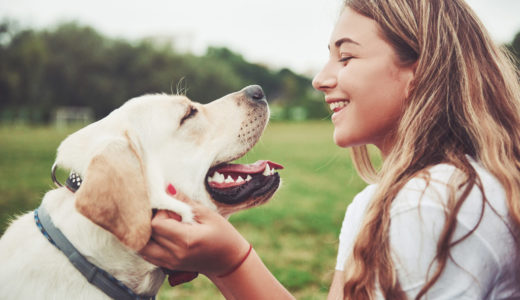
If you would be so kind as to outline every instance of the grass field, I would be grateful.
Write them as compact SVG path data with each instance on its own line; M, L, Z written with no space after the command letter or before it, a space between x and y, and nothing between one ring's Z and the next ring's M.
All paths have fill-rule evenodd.
M283 179L283 186L272 200L266 205L233 215L230 220L251 243L275 276L299 299L325 299L334 267L338 236L345 209L355 194L364 187L364 183L358 178L348 157L348 152L335 146L331 138L333 128L329 121L298 123L271 123L259 143L241 162L253 162L259 159L268 159L286 166L280 173ZM0 127L0 232L4 231L11 217L37 207L44 193L52 187L50 169L53 163L57 146L73 129L61 131L50 127L5 127ZM171 289L166 283L160 292L158 299L223 299L207 279L201 276L194 281Z

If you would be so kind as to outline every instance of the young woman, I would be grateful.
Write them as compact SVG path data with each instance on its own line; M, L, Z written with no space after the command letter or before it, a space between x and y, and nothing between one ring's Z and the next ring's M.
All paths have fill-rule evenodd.
M348 208L342 228L336 270L328 299L520 299L520 90L518 78L510 61L493 43L479 20L463 0L347 0L329 41L330 59L313 81L314 87L323 92L333 112L334 140L339 147L352 147L354 161L359 173L370 185L357 196ZM202 272L209 277L228 299L291 299L291 295L270 273L248 243L226 220L209 210L194 204L199 223L191 225L178 223L162 211L153 220L153 241L141 252L150 262L172 269ZM374 171L366 147L369 143L375 145L385 158L379 172Z

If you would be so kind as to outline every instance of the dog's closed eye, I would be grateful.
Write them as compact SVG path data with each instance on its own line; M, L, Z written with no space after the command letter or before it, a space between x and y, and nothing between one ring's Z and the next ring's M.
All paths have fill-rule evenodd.
M186 114L183 117L180 122L180 125L183 125L184 122L189 119L193 117L197 114L198 110L193 106L189 106L187 112L186 110Z

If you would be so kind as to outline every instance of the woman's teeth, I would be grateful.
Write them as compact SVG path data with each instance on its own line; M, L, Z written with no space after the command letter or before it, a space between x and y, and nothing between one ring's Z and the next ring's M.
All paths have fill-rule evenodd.
M329 104L332 111L336 112L340 110L346 106L350 102L348 101L337 101Z

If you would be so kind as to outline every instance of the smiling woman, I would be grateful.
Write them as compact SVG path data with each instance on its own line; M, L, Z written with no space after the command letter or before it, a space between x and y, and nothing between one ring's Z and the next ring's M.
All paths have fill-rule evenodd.
M503 299L520 297L520 278L517 271L520 266L520 85L511 62L492 41L478 19L463 0L370 0L347 0L329 40L329 59L313 81L313 86L323 93L333 113L334 139L337 146L354 148L354 161L359 173L371 184L356 196L347 210L341 231L335 274L329 293L329 299L367 300L371 299ZM166 220L157 221L155 229L163 247L154 245L146 249L147 258L160 265L183 268L204 273L215 283L225 297L232 299L292 299L291 295L270 273L256 254L230 224L204 209L195 209L200 222L187 226ZM384 159L381 169L376 173L368 155L367 146L373 144L379 149ZM220 272L197 261L219 258ZM228 256L235 250L234 260Z
M330 52L330 57L326 65L314 79L313 86L326 94L325 99L333 111L332 120L335 126L334 137L335 143L341 147L348 147L367 144L375 144L386 155L390 150L393 142L392 137L397 125L397 118L401 115L403 103L407 95L415 68L413 64L402 66L398 57L390 43L380 37L377 23L372 19L361 15L350 9L346 9L340 17L331 37L329 46Z

